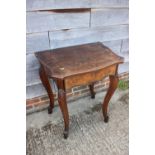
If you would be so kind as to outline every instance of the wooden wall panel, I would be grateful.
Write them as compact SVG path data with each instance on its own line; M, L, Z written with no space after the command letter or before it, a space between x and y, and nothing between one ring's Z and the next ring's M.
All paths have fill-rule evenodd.
M36 97L47 94L46 90L45 89L42 84L43 83L40 83L32 85L27 85L26 90L26 98L28 99ZM54 84L52 80L51 79L51 83L50 81L52 88L53 92L56 93L57 92L57 88L55 84Z
M27 55L26 56L26 69L27 71L31 70L38 69L40 65L38 60L34 54L29 54Z
M36 85L31 86L27 86L26 89L26 98L28 99L36 97L47 94L47 93L44 88L42 84L41 83Z
M129 50L129 39L126 39L122 40L122 47L121 52L124 53L128 52Z
M74 28L85 27L89 27L89 25L90 11L72 12L56 12L48 11L44 11L42 12L28 12L27 15L27 33L42 32L52 30L69 29Z
M49 44L48 33L49 32L43 32L45 33L41 33L27 34L26 37L26 52L28 53L32 53L36 51L45 50L50 48Z
M122 40L110 40L112 41L107 41L103 42L104 45L108 47L114 52L118 54L120 53Z
M36 85L41 83L41 81L39 75L39 69L36 69L32 70L26 71L26 86L31 86ZM54 80L50 79L51 84L54 82L52 81Z
M64 0L63 1L59 0L29 0L25 1L27 2L27 11L40 10L48 10L61 9L65 9L80 8L89 8L90 6L90 0Z
M126 62L124 63L129 62L129 53L127 52L123 53L119 53L119 57L120 56L124 57L124 62Z
M113 25L124 24L128 24L128 9L126 8L113 8L111 9L91 9L91 27L104 26Z
M33 70L31 70L26 72L26 86L28 87L32 86L33 87L35 85L41 84L41 81L39 75L39 70L37 69ZM53 87L54 91L55 89L55 85L52 79L50 79L50 82Z
M110 7L128 7L128 0L62 0L64 1L58 0L26 0L27 11L40 10L48 10L61 9L65 9L82 8L93 8Z
M32 70L28 70L26 73L26 86L30 86L35 85L41 83L41 81L39 75L39 69L36 69Z
M123 72L128 72L129 70L129 62L125 62L127 63L120 64L118 68L118 74L125 73Z
M39 75L39 71L37 68L36 70L28 71L26 73L26 91L27 99L30 98L36 97L38 96L47 94L47 93L44 88L41 82ZM52 87L53 92L57 92L57 88L54 82L52 82L54 81L50 79L50 83Z
M127 45L128 41L128 39L122 39L124 40L116 40L104 42L102 43L107 46L114 52L120 56L124 57L124 62L126 62L124 63L129 62L129 52L123 52L121 51L122 47L122 42L125 40Z
M100 41L101 42L114 40L118 40L124 38L128 38L128 25L119 25L117 26L111 26L99 28L91 28L75 29L64 31L63 30L59 31L54 31L49 33L50 41L50 46L52 49L56 48L69 46L82 44L87 43L96 42Z
M117 7L121 8L124 7L128 7L129 5L129 0L90 0L91 2L91 8L97 8L110 7L114 7L112 8Z

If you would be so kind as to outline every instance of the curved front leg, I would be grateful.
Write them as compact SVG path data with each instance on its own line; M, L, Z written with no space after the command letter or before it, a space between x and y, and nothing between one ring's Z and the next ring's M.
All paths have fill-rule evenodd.
M58 100L61 111L63 116L64 122L64 138L67 139L69 132L69 117L67 104L66 99L66 95L65 88L63 84L63 81L62 81L58 83L58 90L59 88L58 93Z
M110 80L110 85L104 100L102 107L103 114L104 118L104 122L108 122L109 118L107 114L107 112L108 104L117 87L118 83L118 79L117 75L111 75L109 76Z
M54 96L51 88L50 83L48 79L48 75L47 77L44 67L43 69L43 66L41 66L39 72L40 78L42 82L42 83L46 90L48 94L50 100L50 104L48 108L48 113L51 114L53 110L54 106Z

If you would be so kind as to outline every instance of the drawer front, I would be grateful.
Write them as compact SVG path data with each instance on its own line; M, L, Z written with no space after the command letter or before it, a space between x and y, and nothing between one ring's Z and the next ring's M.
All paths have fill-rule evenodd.
M105 77L109 75L114 75L116 71L117 67L117 65L111 65L113 66L106 67L106 68L91 72L87 73L83 73L83 74L76 75L69 77L65 78L65 88L68 89L69 89L76 86L85 85L89 84L93 82L101 80Z

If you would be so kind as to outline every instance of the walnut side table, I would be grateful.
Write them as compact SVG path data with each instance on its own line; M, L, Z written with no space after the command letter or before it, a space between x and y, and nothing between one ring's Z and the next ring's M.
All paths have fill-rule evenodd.
M58 88L58 100L61 111L63 116L64 122L64 138L68 138L69 128L69 114L66 99L66 90L76 86L83 85L89 85L90 90L91 98L95 98L94 86L94 82L101 80L108 75L110 79L110 85L106 95L103 102L102 109L104 118L104 122L108 122L109 116L108 118L107 112L108 104L114 92L117 87L118 81L118 74L117 76L118 65L124 61L123 58L113 53L110 49L99 42L96 43L93 43L81 45L62 48L51 50L36 52L35 54L38 59L40 63L40 78L47 92L50 99L50 104L48 109L48 113L52 113L54 106L54 98L53 94L52 89L49 82L49 78L52 78L55 82Z

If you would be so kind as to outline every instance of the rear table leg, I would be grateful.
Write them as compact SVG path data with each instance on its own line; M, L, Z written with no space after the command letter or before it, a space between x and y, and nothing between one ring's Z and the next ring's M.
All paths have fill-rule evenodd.
M94 91L94 83L93 83L89 85L90 92L91 94L91 98L94 99L95 98L95 94L96 94Z
M54 106L54 96L51 88L50 83L48 79L48 76L47 76L45 71L43 67L44 66L41 66L39 72L40 78L42 82L42 83L44 86L48 94L50 101L50 103L48 109L48 113L51 114L53 110Z

